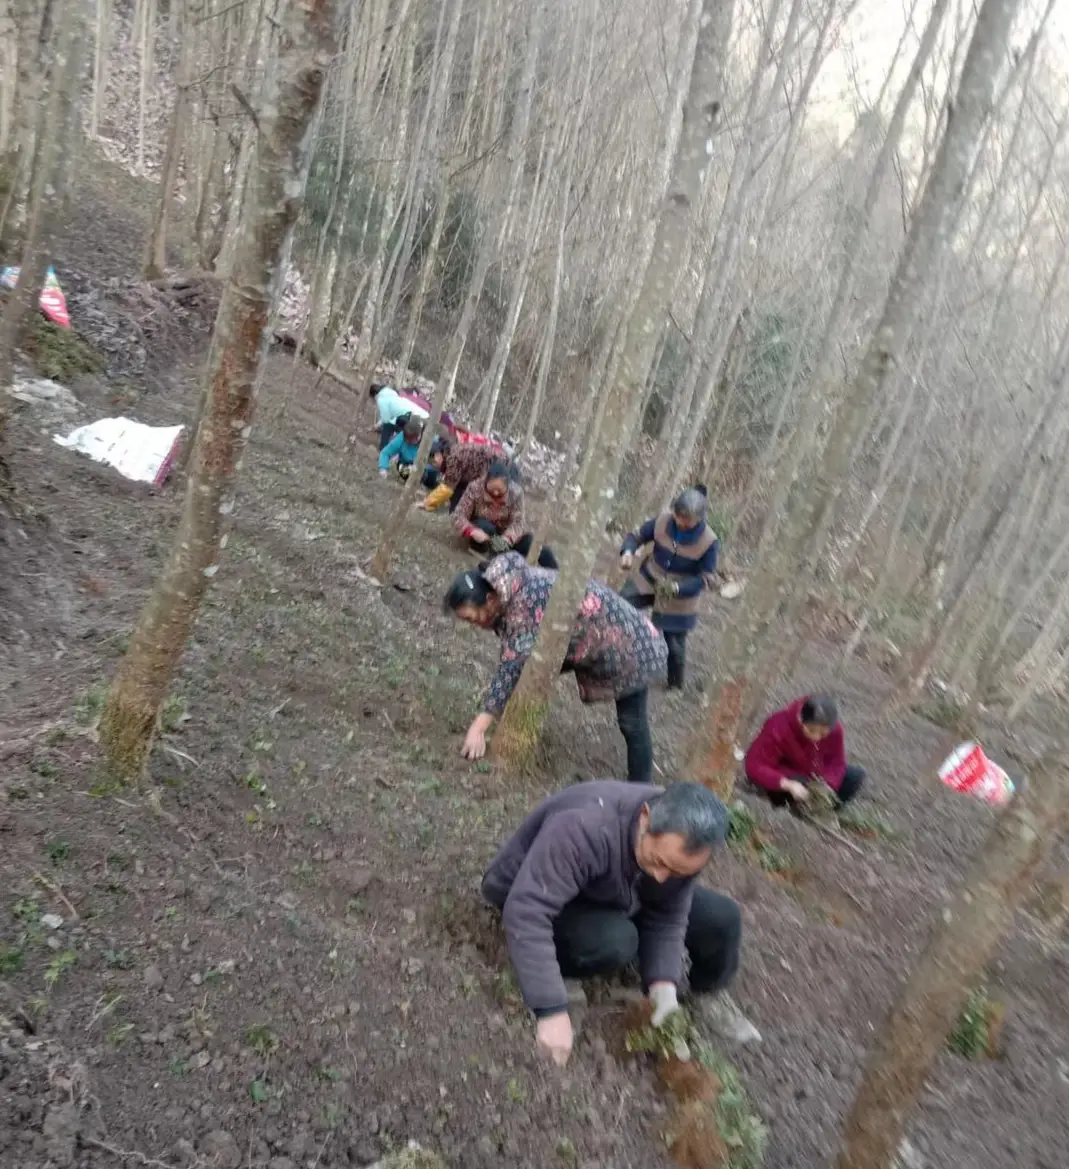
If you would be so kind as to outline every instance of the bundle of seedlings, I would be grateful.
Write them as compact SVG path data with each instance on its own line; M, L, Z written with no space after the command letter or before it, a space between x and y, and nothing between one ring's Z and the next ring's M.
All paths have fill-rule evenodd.
M684 1169L761 1169L767 1132L761 1119L754 1112L735 1068L699 1036L687 1012L675 1011L659 1026L653 1026L651 1004L637 1001L625 1014L627 1052L645 1054L653 1059L655 1073L662 1089L675 1103L663 1136L675 1162Z

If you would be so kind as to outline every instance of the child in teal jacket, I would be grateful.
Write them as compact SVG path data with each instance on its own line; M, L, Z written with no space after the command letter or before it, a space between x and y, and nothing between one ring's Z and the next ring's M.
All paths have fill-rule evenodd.
M391 462L396 459L398 475L402 478L407 478L409 471L416 460L422 435L423 426L421 420L413 417L407 420L402 431L398 432L381 451L379 457L379 470L380 476L386 477Z

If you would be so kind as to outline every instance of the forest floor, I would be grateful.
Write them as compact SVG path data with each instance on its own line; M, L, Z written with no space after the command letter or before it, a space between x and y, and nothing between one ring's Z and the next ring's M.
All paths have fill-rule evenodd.
M418 515L403 536L390 582L380 589L363 575L399 486L377 478L366 402L282 354L270 356L228 547L175 685L147 789L109 793L96 772L92 719L174 531L182 481L154 493L51 443L59 423L24 411L13 421L14 476L35 520L2 528L0 589L0 1164L23 1168L204 1165L300 1169L362 1166L411 1138L439 1151L453 1169L664 1166L666 1107L645 1064L617 1057L618 1006L595 994L565 1073L541 1063L492 918L478 905L477 880L501 839L537 799L559 784L620 774L624 756L611 708L582 708L569 680L560 683L539 778L519 783L459 759L460 738L495 660L494 638L444 617L439 601L452 574L466 563L443 516ZM828 1164L875 1030L953 885L990 825L991 813L942 789L933 767L958 736L916 715L884 717L890 681L873 663L838 669L836 646L816 643L770 701L829 684L841 695L851 755L871 772L864 805L894 831L852 848L756 807L766 848L724 851L704 878L742 903L745 957L734 993L765 1041L733 1056L769 1129L768 1169L814 1169ZM1049 922L1034 898L989 971L988 992L1006 1008L994 1058L973 1063L949 1052L940 1059L910 1130L909 1169L1058 1169L1069 1146L1069 946L1061 917ZM132 294L145 198L119 173L89 177L56 259L75 320L108 359L108 371L75 379L79 422L117 412L162 425L190 418L211 312L176 307ZM651 713L659 770L671 777L715 663L715 643L732 605L715 599L695 640L690 691L652 696Z

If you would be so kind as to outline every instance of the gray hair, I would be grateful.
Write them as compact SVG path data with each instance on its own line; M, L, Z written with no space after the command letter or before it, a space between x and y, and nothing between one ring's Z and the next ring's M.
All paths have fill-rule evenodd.
M692 487L683 491L675 500L672 506L672 512L698 520L704 520L707 514L708 506L708 499L706 494L700 487Z
M671 785L649 803L648 831L652 834L676 833L684 837L684 849L691 854L698 853L724 841L728 830L729 814L724 804L704 785L688 782L679 782Z

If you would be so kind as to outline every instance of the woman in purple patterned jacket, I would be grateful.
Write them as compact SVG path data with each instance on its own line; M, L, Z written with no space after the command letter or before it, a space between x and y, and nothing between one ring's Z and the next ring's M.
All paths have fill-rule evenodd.
M648 683L665 672L668 652L664 639L649 620L606 586L590 580L576 619L562 672L574 672L583 703L615 700L619 727L626 743L629 781L651 783L653 762L647 711ZM465 736L461 755L474 760L485 755L485 734L504 709L533 648L557 572L529 566L521 555L511 551L481 565L478 570L458 573L444 600L445 608L462 621L496 632L502 643L500 663L484 697L482 707Z

